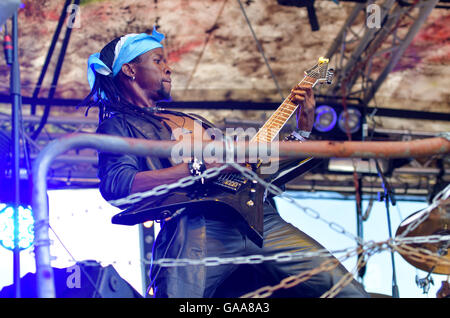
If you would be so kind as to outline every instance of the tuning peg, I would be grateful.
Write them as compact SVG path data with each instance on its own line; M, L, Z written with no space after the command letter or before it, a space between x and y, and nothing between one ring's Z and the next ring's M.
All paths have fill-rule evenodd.
M331 68L327 70L327 73L326 78L327 84L331 84L334 76L334 70L335 69Z
M327 64L329 63L329 59L323 57L319 57L318 62L319 65L323 64Z

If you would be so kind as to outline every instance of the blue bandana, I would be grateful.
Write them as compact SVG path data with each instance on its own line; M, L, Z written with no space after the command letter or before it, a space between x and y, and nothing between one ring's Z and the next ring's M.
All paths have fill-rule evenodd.
M147 52L156 48L162 48L163 46L160 42L164 39L164 35L156 31L156 28L154 27L151 35L145 33L137 34L129 34L122 37L116 45L115 50L115 57L113 62L112 71L100 58L100 53L95 53L90 56L88 60L88 66L87 75L89 84L92 90L95 81L96 73L97 73L107 76L111 74L115 76L120 72L122 65L131 61L137 57Z

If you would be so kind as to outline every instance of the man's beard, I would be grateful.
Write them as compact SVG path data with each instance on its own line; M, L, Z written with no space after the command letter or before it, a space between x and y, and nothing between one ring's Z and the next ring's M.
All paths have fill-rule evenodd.
M159 101L169 101L171 100L171 96L170 89L168 92L164 87L163 81L162 83L161 81L161 85L157 93L159 97Z

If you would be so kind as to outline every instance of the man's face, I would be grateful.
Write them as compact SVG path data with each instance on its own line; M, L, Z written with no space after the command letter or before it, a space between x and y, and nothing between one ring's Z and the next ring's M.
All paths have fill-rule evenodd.
M136 72L136 82L143 91L146 96L154 101L166 100L170 99L171 85L171 69L169 68L162 48L156 48L145 53L140 56L140 62L134 65Z

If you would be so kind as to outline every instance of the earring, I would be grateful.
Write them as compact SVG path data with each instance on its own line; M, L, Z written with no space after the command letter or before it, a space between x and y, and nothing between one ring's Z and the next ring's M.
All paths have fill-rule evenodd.
M131 79L133 82L135 80L135 76L134 75Z

